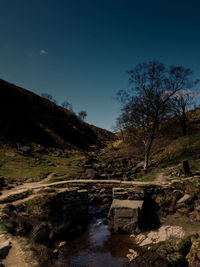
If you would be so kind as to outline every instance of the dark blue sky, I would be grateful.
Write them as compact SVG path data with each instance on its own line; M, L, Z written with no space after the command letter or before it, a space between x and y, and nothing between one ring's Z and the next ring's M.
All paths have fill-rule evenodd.
M87 121L98 126L109 129L113 125L118 114L119 104L113 99L117 91L128 86L128 78L125 71L141 62L157 59L166 64L179 64L193 69L196 77L200 77L200 1L158 0L54 0L0 0L1 13L0 20L0 77L39 94L46 92L51 93L59 103L65 100L71 102L76 113L83 109L88 111Z

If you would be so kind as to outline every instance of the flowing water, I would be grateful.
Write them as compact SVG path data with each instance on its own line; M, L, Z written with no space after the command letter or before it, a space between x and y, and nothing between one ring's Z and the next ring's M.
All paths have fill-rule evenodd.
M115 234L111 234L108 229L108 225L104 224L104 219L94 219L90 224L87 231L81 236L69 242L66 246L59 258L60 266L81 267L110 267L108 266L119 267L125 266L128 262L126 256L130 248L136 248L132 237L131 239L129 235Z

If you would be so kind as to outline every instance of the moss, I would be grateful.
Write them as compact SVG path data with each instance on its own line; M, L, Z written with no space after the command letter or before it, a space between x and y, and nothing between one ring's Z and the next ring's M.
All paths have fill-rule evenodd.
M0 221L0 231L2 231L6 232L7 231L6 222L2 221L1 223Z
M171 267L180 267L184 266L185 260L184 256L177 252L174 252L174 253L167 255L166 259L167 257L167 259L170 263Z
M182 182L174 182L174 184L173 182L171 186L176 189L181 190L185 190L185 184Z
M169 242L166 242L162 244L160 244L160 245L156 251L158 255L159 254L161 257L165 257L169 254L172 254L174 251L175 242L171 243L173 242L167 241Z
M185 258L189 251L191 247L192 242L191 241L191 236L189 236L181 240L171 240L158 244L156 249L156 253L162 257L167 259L170 264L171 267L178 267L187 266L186 259L187 258Z
M183 255L186 255L188 252L190 248L192 243L191 240L191 236L189 236L179 242L177 243L176 250Z

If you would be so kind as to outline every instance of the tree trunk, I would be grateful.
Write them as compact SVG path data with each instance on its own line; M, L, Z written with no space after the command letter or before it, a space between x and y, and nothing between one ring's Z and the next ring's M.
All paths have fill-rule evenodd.
M120 130L121 135L122 137L123 142L124 140L124 135L123 130Z
M154 137L155 136L152 136L149 143L148 143L146 148L145 151L145 155L144 166L144 170L147 170L149 166L149 158L152 145Z
M186 116L185 109L183 109L182 118L182 127L183 135L184 137L187 133L186 124Z

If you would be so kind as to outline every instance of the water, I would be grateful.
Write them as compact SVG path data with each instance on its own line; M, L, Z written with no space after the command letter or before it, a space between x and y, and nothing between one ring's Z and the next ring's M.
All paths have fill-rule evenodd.
M126 256L128 253L129 248L136 248L133 239L129 235L115 234L111 234L108 229L107 225L104 224L104 219L94 219L90 224L87 231L81 236L69 242L63 250L59 258L60 266L81 267L107 267L111 266L118 267L126 266L128 262Z

